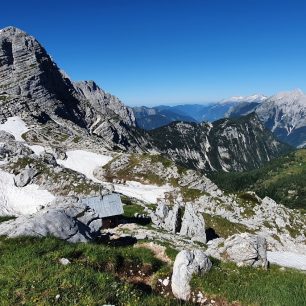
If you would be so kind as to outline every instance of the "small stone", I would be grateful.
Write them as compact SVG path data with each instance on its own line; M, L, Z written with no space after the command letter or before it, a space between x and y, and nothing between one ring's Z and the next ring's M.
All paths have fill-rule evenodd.
M167 278L163 280L162 283L164 286L168 286L170 282L171 281Z
M61 258L59 261L61 264L66 266L67 265L71 263L68 259L64 258Z

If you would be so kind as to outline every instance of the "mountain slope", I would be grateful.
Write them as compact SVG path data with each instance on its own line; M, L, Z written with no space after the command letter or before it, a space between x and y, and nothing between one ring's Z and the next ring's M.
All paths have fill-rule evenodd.
M240 171L248 169L256 168L290 149L288 146L276 141L271 133L265 129L255 114L252 114L236 120L232 119L225 119L217 121L211 124L198 124L192 123L176 122L164 127L150 131L149 134L152 138L152 142L157 149L182 164L191 168L209 171L219 170L228 171Z
M257 169L250 171L239 173L215 173L211 174L211 179L224 190L231 192L240 192L252 189L260 196L263 197L268 196L285 205L291 208L301 208L306 209L306 187L305 183L306 179L306 149L300 149L282 157L273 160L269 163Z
M135 126L135 119L132 111L128 108L115 97L104 92L93 82L80 82L74 83L63 73L59 69L36 39L23 31L13 27L9 27L2 30L0 34L0 99L1 105L0 116L1 120L20 114L28 115L32 121L47 115L57 121L64 119L63 124L70 129L81 129L88 134L94 134L104 139L100 144L112 147L116 146L121 149L139 149L140 145L136 134L133 130Z
M272 96L258 107L257 106L256 112L261 120L265 123L266 127L270 129L279 139L297 147L302 147L306 145L306 95L300 90L294 90L296 91L282 93Z
M300 90L293 90L295 91L280 93L270 97L261 103L239 103L234 107L229 110L226 116L234 118L246 115L254 111L256 112L260 119L268 129L272 131L275 136L282 141L296 147L301 147L306 146L306 95Z

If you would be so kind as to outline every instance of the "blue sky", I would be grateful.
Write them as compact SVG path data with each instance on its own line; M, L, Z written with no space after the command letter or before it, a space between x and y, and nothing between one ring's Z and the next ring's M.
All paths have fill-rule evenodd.
M195 103L204 103L235 95L247 95L255 93L271 94L281 91L299 88L306 91L306 1L302 0L256 0L119 0L53 1L20 0L1 2L0 28L10 25L20 27L37 38L60 66L75 80L93 79L104 89L118 96L124 102L130 105L141 105Z

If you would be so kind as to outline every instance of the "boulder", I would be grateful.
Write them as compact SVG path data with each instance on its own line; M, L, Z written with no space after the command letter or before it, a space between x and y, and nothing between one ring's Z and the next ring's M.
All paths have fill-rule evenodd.
M195 274L199 275L203 275L208 272L211 268L212 264L207 255L203 251L199 250L184 250L179 252L175 260L173 268L173 272L171 281L171 285L172 291L175 297L179 299L185 300L189 300L191 292L190 282L193 275Z
M53 154L55 158L55 159L64 160L67 158L66 152L65 151L58 148L53 148Z
M5 131L1 130L0 131L0 141L3 142L14 141L15 139L15 137L11 134Z
M208 245L207 254L221 260L227 260L235 262L239 266L245 266L260 267L267 268L268 263L267 256L267 246L266 239L260 236L252 234L246 233L236 234L226 239L220 238L209 241Z
M206 239L205 224L204 219L202 214L197 212L196 211L191 203L187 203L185 207L185 211L182 220L180 232L181 235L186 236L192 238L192 240L197 241L204 243L206 243Z
M28 156L34 153L30 148L19 142L8 140L10 141L4 142L0 145L0 159L7 158L19 157ZM2 142L1 139L0 142Z
M14 180L17 187L23 187L29 184L34 177L38 172L36 169L27 167L29 168L27 168L23 169L19 174L15 176Z
M5 222L0 224L0 235L11 237L28 236L35 236L39 237L46 236L53 236L71 242L84 242L95 239L100 234L99 230L102 226L102 220L95 214L93 210L84 205L79 203L75 200L71 199L62 199L62 201L58 200L53 203L49 206L30 216L21 216L11 221Z
M174 205L172 209L169 208L165 203L161 202L162 203L159 203L155 212L151 213L150 217L152 221L155 225L173 233L176 233L180 228L180 222L181 224L180 215L180 208L178 204Z
M267 246L266 239L260 236L247 233L243 233L241 234L237 234L230 237L224 241L225 254L224 255L230 260L234 262L239 266L247 266L260 267L267 268L268 263L267 258Z

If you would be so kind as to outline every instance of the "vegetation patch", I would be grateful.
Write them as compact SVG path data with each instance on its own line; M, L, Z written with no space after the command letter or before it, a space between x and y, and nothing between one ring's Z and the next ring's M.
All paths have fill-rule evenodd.
M67 168L63 168L61 172L55 172L53 167L51 167L40 159L28 157L22 157L7 166L7 170L17 173L24 169L28 165L32 165L38 172L34 179L34 183L41 185L47 180L52 182L52 184L48 184L48 190L59 195L66 195L72 191L79 195L89 195L93 191L97 193L100 189L100 185L96 183L87 180L84 176L79 174L79 173ZM50 190L50 185L52 187Z
M1 305L53 305L56 301L56 296L59 295L57 305L101 305L105 304L118 305L179 305L174 299L162 297L153 291L151 286L139 283L139 278L154 278L154 274L161 270L166 265L155 258L151 251L143 248L123 247L112 247L104 245L88 243L71 244L51 237L43 238L24 238L8 239L0 237L0 283L1 287L0 294ZM70 260L71 264L64 266L59 263L59 258L66 258ZM135 273L140 275L138 271L142 272L142 277L137 277Z
M209 229L209 228L213 229L218 236L223 238L227 238L232 235L245 232L253 233L253 231L244 225L238 223L234 223L226 219L219 216L215 216L205 213L203 215L205 222L206 228Z
M253 190L261 197L269 196L277 202L281 203L291 208L306 208L306 154L306 149L300 149L279 158L275 159L258 169L240 173L235 172L225 173L214 173L210 174L210 178L222 189L228 192L243 192L249 190Z
M195 277L192 282L192 287L196 290L207 293L210 297L222 297L231 302L238 301L243 305L293 305L297 306L302 305L306 305L306 278L305 274L294 270L287 269L284 271L276 266L272 266L267 270L259 269L255 269L251 267L237 267L235 264L227 262L221 262L217 260L213 260L213 266L210 272L203 277Z
M209 194L200 190L191 188L183 187L182 186L181 190L183 198L185 202L193 201L204 195L208 195Z
M16 217L14 216L0 216L0 223L5 222L7 221L16 219Z

